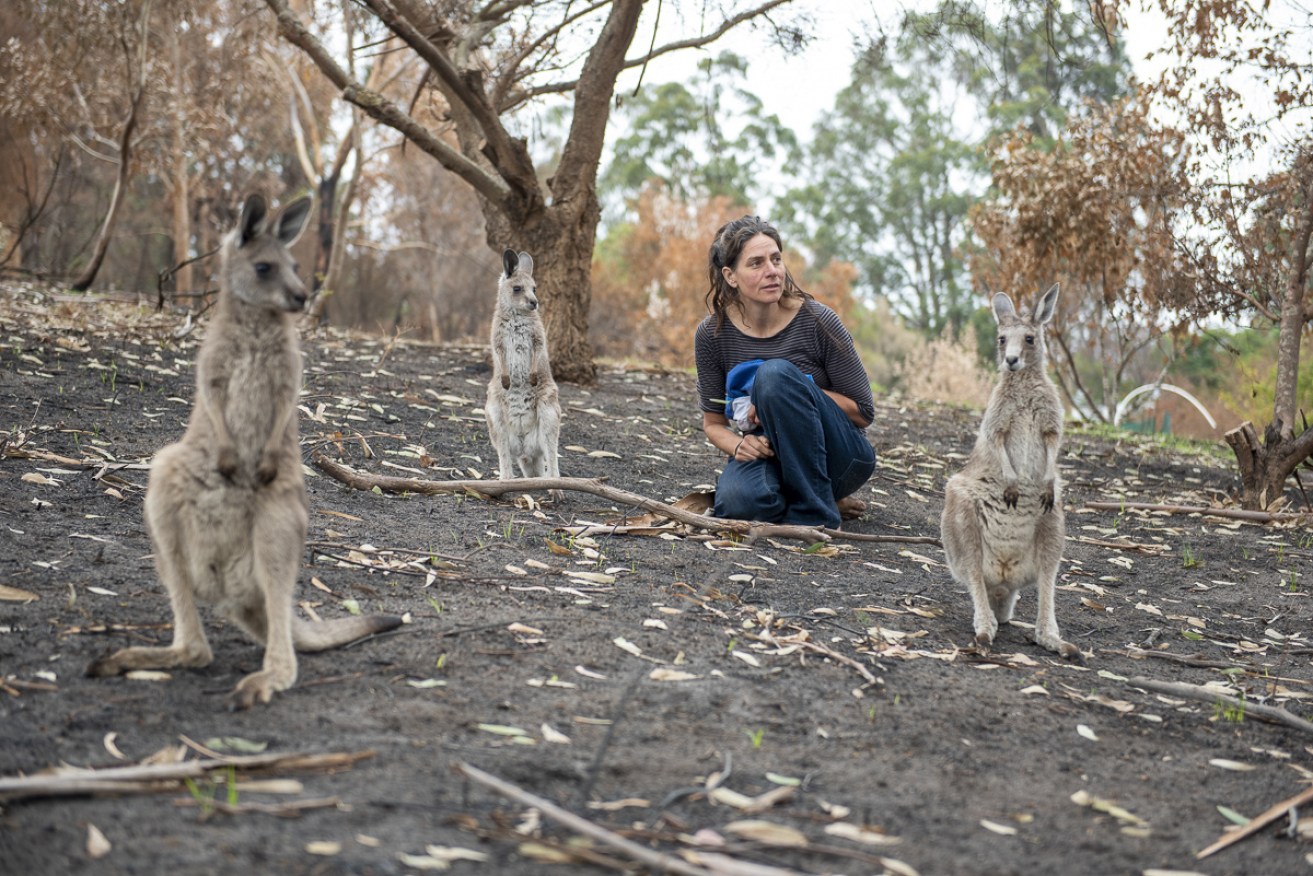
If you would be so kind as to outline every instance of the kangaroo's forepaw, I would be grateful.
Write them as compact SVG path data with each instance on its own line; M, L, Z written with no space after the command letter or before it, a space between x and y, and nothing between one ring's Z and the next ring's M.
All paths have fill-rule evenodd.
M538 386L540 379L539 373L536 371L531 371L529 377L529 382L531 386Z
M231 478L236 471L238 466L238 458L235 448L230 445L221 446L217 455L216 464L216 468L219 473L226 478Z
M271 453L265 453L262 457L261 462L257 469L255 475L257 486L263 486L267 485L273 481L277 475L278 471L278 463L276 455Z
M1017 508L1019 497L1019 491L1016 484L1009 484L1005 489L1003 495L1005 505L1010 508Z
M1055 490L1053 484L1049 483L1045 491L1041 497L1041 508L1044 513L1048 513L1052 511L1055 505Z
M987 633L976 633L975 640L975 650L981 655L986 655L990 653L992 645L993 636Z

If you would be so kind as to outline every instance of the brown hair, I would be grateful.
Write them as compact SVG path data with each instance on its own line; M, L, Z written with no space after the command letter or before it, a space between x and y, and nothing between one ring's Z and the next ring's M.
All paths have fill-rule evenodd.
M764 234L773 240L782 252L784 248L780 234L774 226L757 216L744 215L721 226L717 231L710 248L708 257L709 289L705 297L709 312L715 315L717 332L723 326L726 311L731 304L739 303L739 292L726 281L722 269L726 267L734 268L746 243L759 234ZM797 297L808 301L813 297L800 287L786 268L782 294L784 298Z

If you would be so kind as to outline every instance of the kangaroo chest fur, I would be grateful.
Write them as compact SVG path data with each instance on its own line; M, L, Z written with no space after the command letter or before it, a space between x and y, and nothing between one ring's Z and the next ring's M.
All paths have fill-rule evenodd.
M259 464L264 445L276 428L280 430L280 450L296 453L297 440L295 406L302 382L302 361L294 327L289 318L258 313L259 319L238 320L237 331L223 331L223 343L205 344L198 359L198 393L209 392L223 400L221 412L238 456L238 471L233 481L240 484L249 480ZM205 411L197 404L188 431L195 429L209 438L212 426ZM213 440L206 444L213 449Z
M495 342L500 352L502 374L494 376L494 382L500 384L505 396L508 415L515 419L536 417L538 403L554 385L545 353L545 335L540 320L528 314L510 313L501 320Z

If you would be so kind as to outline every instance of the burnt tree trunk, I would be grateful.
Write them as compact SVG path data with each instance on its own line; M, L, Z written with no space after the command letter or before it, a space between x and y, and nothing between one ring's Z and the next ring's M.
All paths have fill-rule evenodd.
M1298 436L1286 437L1284 424L1278 420L1268 426L1261 442L1252 423L1248 422L1224 434L1236 457L1242 486L1241 506L1250 510L1274 510L1284 495L1285 483L1298 466L1313 454L1313 429L1307 429Z
M1254 426L1249 421L1224 435L1236 456L1242 483L1242 506L1247 509L1266 510L1279 503L1283 496L1286 481L1301 463L1313 456L1313 430L1306 426L1301 434L1296 434L1297 394L1301 346L1304 330L1313 313L1309 287L1310 261L1309 249L1313 234L1313 163L1306 161L1301 163L1306 175L1301 185L1302 202L1299 220L1291 239L1289 256L1290 272L1281 302L1273 417L1260 443Z
M70 287L75 291L84 292L91 286L103 264L130 178L131 152L131 140L138 121L139 109L145 93L144 83L134 96L119 141L119 164L111 200L94 246L91 259Z

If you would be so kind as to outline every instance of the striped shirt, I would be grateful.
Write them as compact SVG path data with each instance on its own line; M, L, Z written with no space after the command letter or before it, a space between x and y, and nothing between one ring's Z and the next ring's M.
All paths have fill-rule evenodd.
M810 374L819 388L839 393L855 402L863 418L874 420L874 402L869 380L850 334L834 311L820 302L808 299L785 328L769 338L755 338L742 333L727 317L717 334L715 315L708 315L695 332L695 349L700 410L724 414L727 373L736 365L754 359L784 359L793 363L805 374Z

